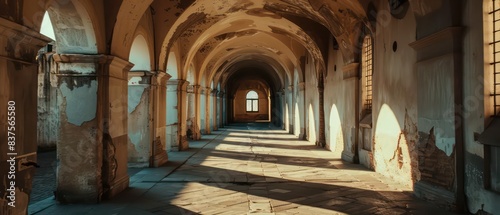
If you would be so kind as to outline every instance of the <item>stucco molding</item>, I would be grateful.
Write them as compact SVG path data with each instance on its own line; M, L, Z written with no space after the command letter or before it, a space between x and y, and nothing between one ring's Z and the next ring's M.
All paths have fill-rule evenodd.
M344 80L352 78L358 78L359 76L359 69L360 63L351 63L346 65L342 68L343 74L343 78Z
M107 56L107 61L106 63L107 67L104 71L103 75L120 79L122 79L126 80L128 75L128 74L133 66L133 64L128 61L115 56L109 56L111 55Z
M459 27L448 27L442 30L408 44L417 52L417 61L419 62L424 60L433 58L451 53L457 53L461 52L463 40L463 35L466 28L458 26Z
M169 74L162 71L158 71L155 73L156 83L157 85L165 87L167 86L167 81L172 77Z

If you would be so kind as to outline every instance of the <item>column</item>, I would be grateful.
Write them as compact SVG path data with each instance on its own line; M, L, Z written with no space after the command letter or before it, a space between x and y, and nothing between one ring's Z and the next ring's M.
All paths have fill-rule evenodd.
M293 95L294 89L293 85L289 85L287 89L288 89L287 95L288 103L288 132L291 134L293 134L294 130L294 108L294 97Z
M128 130L127 117L127 74L133 64L113 56L97 55L54 55L54 59L57 64L56 82L58 89L57 97L60 113L59 137L57 143L59 164L57 174L57 187L56 194L57 200L63 203L82 202L99 202L102 197L111 197L128 187L129 179L127 172L127 134Z
M317 140L316 145L320 146L324 148L326 145L325 124L325 113L324 108L325 110L324 103L324 79L323 75L325 74L320 69L319 74L318 87L317 85L319 97L318 95L319 103L319 136Z
M194 117L192 131L193 129L193 139L196 140L200 140L201 138L201 115L200 111L201 107L201 89L200 85L195 85L193 86L194 100Z
M186 105L187 107L187 86L189 82L182 80L169 80L167 83L167 136L167 142L170 147L170 150L175 151L180 151L188 149L186 122L187 114Z
M128 74L128 150L129 148L128 157L129 166L142 167L153 166L152 160L154 145L154 138L153 134L155 127L153 127L154 103L154 90L151 83L156 80L153 79L154 72L146 71L133 71Z
M305 82L300 82L298 85L298 98L297 98L299 106L298 104L298 106L299 110L294 110L296 111L300 111L298 112L303 114L302 115L298 114L301 116L300 121L300 128L299 139L302 140L306 140L307 136L306 138L305 118L305 115L309 113L306 112L307 108L305 106Z
M219 99L218 104L218 127L220 128L224 127L224 94L226 94L222 91L219 91L218 96Z
M192 85L188 85L187 88L187 118L186 122L187 130L187 138L194 140L196 139L196 135L197 123L196 114L195 87Z
M218 129L218 104L217 106L218 98L218 90L214 89L211 93L211 104L213 117L211 117L211 123L213 127L213 131L217 131Z
M345 94L344 95L344 101L349 101L352 103L348 106L355 107L351 110L346 110L343 117L355 119L353 123L344 123L342 124L344 136L344 148L341 155L342 159L346 161L355 163L359 163L358 149L359 129L359 123L360 117L358 113L360 108L359 87L359 73L360 63L354 62L344 66L342 68L344 87ZM349 95L355 95L355 98L353 98Z
M179 82L178 80L168 80L166 90L166 129L166 147L167 151L178 150L178 120L178 95L177 90Z
M162 71L157 71L152 78L153 88L153 117L152 119L154 127L153 134L153 143L152 147L153 162L152 166L158 167L164 164L168 161L167 147L166 138L166 133L167 129L166 125L167 119L167 82L171 77L170 75Z
M211 114L210 109L211 111L211 93L212 89L210 88L205 88L205 109L205 134L210 134L211 132L211 128L210 124Z
M0 197L0 210L6 214L25 214L28 207L33 177L36 169L32 166L27 166L19 165L29 161L36 162L37 156L37 138L36 134L37 128L37 64L35 60L38 50L47 44L51 40L32 30L13 22L0 18L0 144L0 181L0 191L2 194ZM9 179L8 176L15 174L16 180ZM15 196L15 202L13 202L12 196ZM9 204L17 206L12 208ZM13 147L9 149L8 144ZM10 141L7 137L11 137Z

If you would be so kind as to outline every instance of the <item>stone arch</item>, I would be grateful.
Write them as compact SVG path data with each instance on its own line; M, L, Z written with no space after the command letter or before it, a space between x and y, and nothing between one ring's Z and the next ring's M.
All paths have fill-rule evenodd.
M58 53L63 54L96 54L104 51L103 31L101 30L100 17L89 1L84 1L72 0L70 1L51 1L46 5L54 31L56 42L56 48Z
M129 55L130 47L135 40L134 35L138 25L144 15L146 14L147 10L152 2L152 0L145 1L141 0L124 0L121 4L116 18L116 22L114 26L112 39L111 44L111 49L110 51L112 55L117 56L123 59L127 59Z

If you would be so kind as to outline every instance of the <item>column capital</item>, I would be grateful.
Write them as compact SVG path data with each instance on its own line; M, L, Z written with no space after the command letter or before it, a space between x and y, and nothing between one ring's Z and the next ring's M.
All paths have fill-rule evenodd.
M305 89L305 82L301 82L299 83L298 84L298 88L300 91L304 91Z
M210 92L212 96L216 97L217 96L219 91L216 89L212 89L214 90L210 90L212 91Z
M286 88L290 91L293 91L294 87L293 85L290 85Z
M193 92L196 94L200 94L201 92L201 86L199 85L192 85L193 87Z
M211 88L207 87L205 88L204 89L204 94L209 95L210 95L210 94L212 90Z
M186 88L187 93L194 93L194 86L192 85L188 85Z
M57 75L72 76L90 76L101 75L113 77L126 80L129 72L133 65L133 64L127 61L115 56L107 55L95 55L73 54L54 54L53 57L55 62L59 65L59 69L57 71Z

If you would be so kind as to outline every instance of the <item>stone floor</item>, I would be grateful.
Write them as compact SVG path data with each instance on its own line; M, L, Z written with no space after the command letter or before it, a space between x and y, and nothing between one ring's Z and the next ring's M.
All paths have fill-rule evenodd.
M448 214L448 212L412 197L407 188L361 166L342 162L335 153L318 148L305 141L300 141L283 131L269 128L268 124L241 124L227 127L210 135L203 136L203 140L190 143L190 150L182 152L169 153L169 164L159 168L144 168L130 178L130 188L115 198L94 205L59 205L51 198L30 205L29 214L160 214L381 214Z

